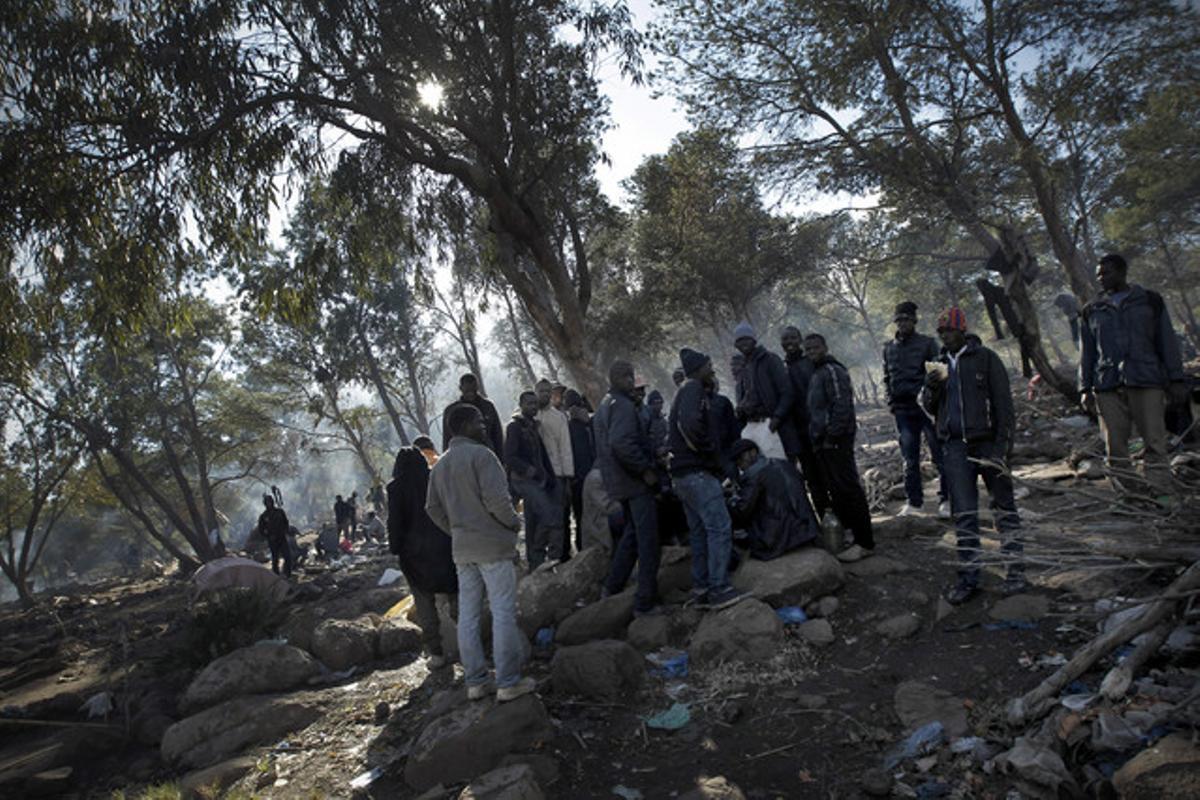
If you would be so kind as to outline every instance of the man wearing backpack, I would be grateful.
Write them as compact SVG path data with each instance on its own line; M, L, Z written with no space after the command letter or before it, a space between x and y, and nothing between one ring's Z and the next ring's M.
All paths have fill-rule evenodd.
M1128 262L1119 254L1107 254L1100 259L1096 274L1103 292L1082 311L1080 384L1084 407L1099 412L1111 478L1116 482L1133 477L1128 441L1135 426L1145 442L1145 478L1157 495L1171 495L1172 483L1167 458L1167 435L1164 417L1169 391L1175 399L1186 394L1180 347L1161 295L1127 281Z

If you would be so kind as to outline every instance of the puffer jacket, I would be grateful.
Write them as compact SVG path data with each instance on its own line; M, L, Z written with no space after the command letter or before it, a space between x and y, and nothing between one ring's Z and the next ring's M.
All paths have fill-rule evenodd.
M503 464L507 469L510 480L514 478L531 481L548 487L555 485L555 476L551 462L539 432L539 423L533 419L527 419L518 411L509 422L505 435Z
M1125 300L1117 307L1106 293L1084 307L1082 314L1080 383L1082 391L1111 391L1121 387L1165 387L1170 383L1184 380L1180 344L1171 323L1169 313L1160 295L1133 283Z
M727 472L722 451L722 427L712 393L701 381L690 377L680 387L673 401L668 420L668 437L670 456L670 471L672 475L683 475L700 471L707 471L723 477Z
M738 490L732 501L732 508L737 522L746 528L750 536L749 548L751 557L761 560L770 560L814 540L820 530L811 508L800 473L790 464L761 456L742 475L738 483Z
M642 477L645 472L655 468L654 452L645 419L631 397L621 392L610 391L602 400L593 419L598 465L608 494L613 500L622 501L650 493L651 488Z
M932 337L915 332L907 338L896 337L885 344L883 351L883 378L886 400L891 410L914 409L918 407L918 399L925 382L924 362L937 360L940 354L940 347Z
M829 356L814 364L815 369L810 383L808 399L810 438L815 448L854 439L857 429L853 388L848 371L840 362Z
M965 349L958 358L956 371L952 378L958 382L961 405L957 412L962 421L963 439L969 443L991 441L999 444L997 453L1006 453L1011 448L1015 419L1009 376L1004 364L996 353L982 345L978 337L969 335ZM950 410L948 406L951 393L947 389L946 382L928 384L922 396L922 402L926 410L935 416L935 427L940 440L951 439L949 424ZM951 361L944 348L938 360L947 364Z

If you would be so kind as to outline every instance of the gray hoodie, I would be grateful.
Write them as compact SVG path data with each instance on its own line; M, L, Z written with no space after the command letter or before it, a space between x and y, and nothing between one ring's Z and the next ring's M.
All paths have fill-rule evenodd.
M432 521L451 536L453 561L457 564L482 564L512 560L515 555L517 536L521 523L513 508L505 472L495 454L486 446L472 439L456 436L431 472L425 509Z

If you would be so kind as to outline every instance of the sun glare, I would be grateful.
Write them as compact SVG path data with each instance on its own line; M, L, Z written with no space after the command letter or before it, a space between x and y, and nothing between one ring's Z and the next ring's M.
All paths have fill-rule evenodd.
M421 104L432 109L437 109L441 104L443 99L444 91L440 85L431 81L418 86L418 92Z

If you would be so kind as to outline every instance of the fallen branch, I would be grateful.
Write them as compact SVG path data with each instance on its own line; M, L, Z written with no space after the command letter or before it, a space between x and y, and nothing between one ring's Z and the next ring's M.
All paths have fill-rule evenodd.
M1097 661L1128 641L1158 625L1174 611L1179 600L1173 598L1200 587L1200 562L1195 562L1169 586L1164 594L1172 599L1159 598L1147 603L1145 611L1121 624L1112 630L1095 638L1082 648L1063 666L1032 690L1010 702L1007 711L1008 723L1014 727L1019 727L1044 715L1054 704L1053 699L1071 682L1091 668Z
M1120 663L1111 668L1102 681L1099 692L1105 698L1113 702L1125 695L1135 675L1158 650L1168 637L1173 626L1169 620L1160 624L1147 634L1145 639Z

